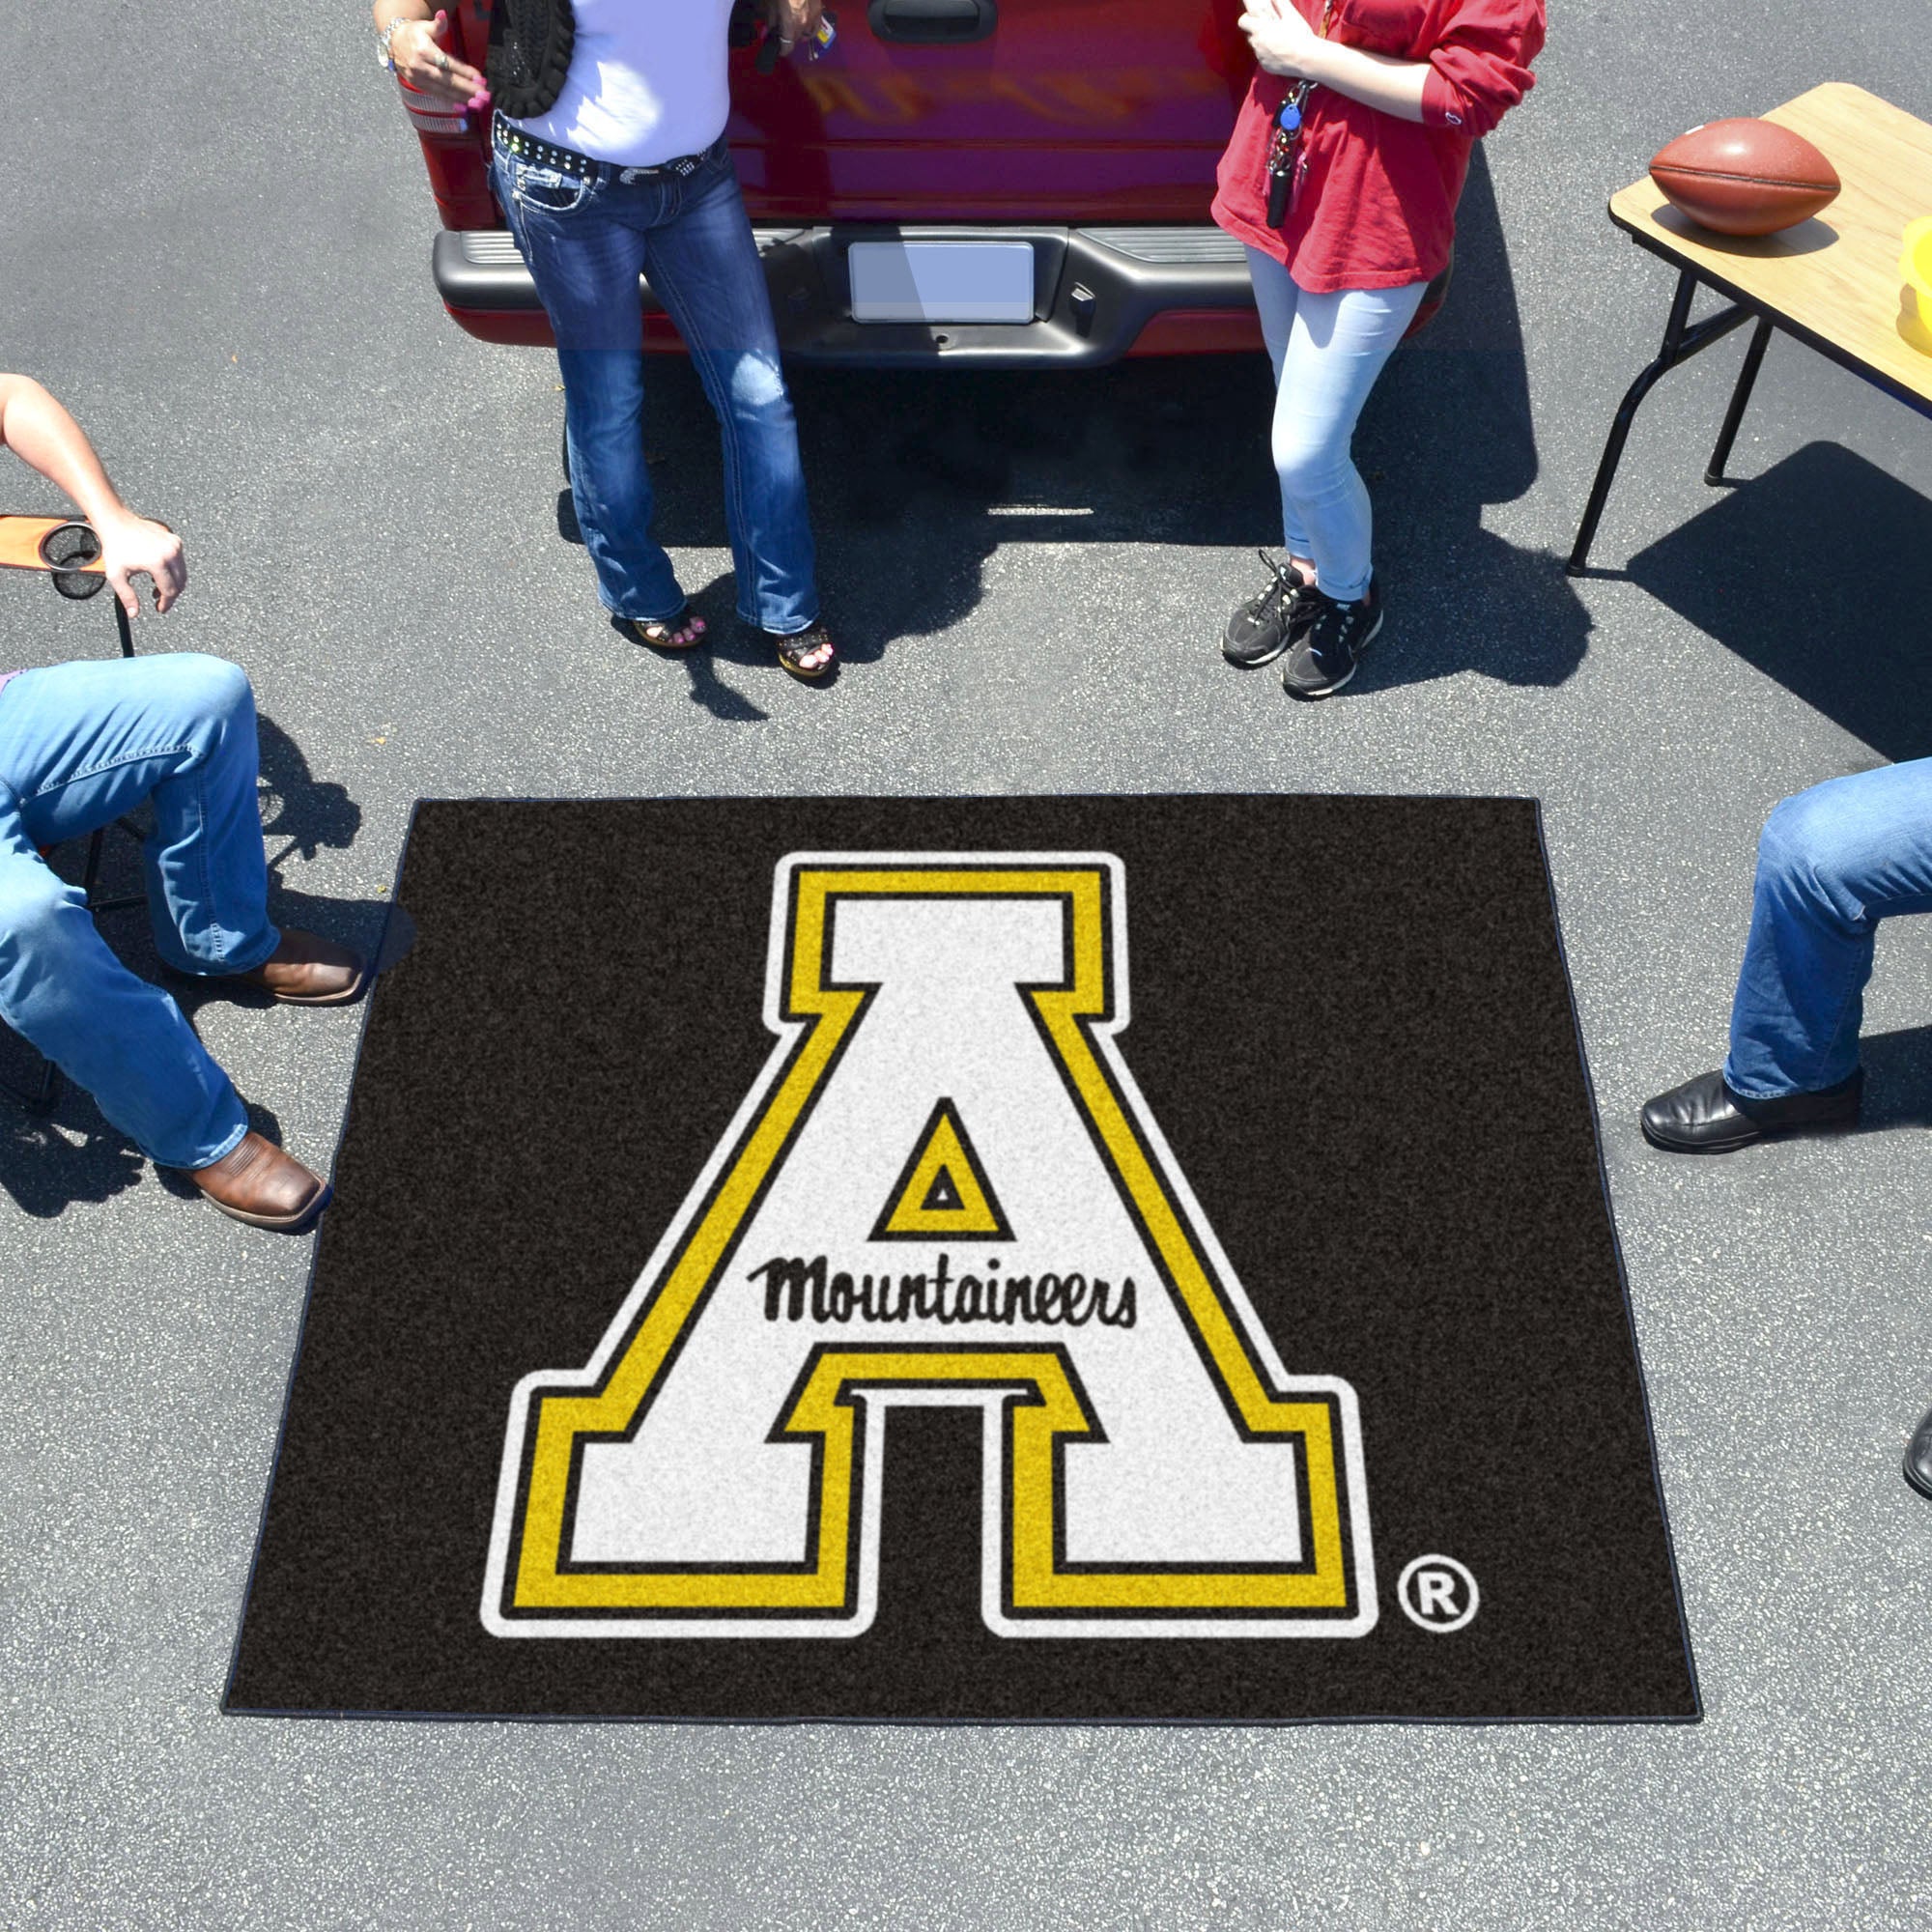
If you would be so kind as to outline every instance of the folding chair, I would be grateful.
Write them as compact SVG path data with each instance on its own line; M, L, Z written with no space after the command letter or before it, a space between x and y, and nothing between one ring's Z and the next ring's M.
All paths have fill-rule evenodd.
M100 540L91 525L75 520L0 513L0 569L29 570L46 575L59 596L82 602L106 587ZM89 838L81 887L92 912L99 914L145 904L145 893L96 902L93 895L101 864L105 827L96 830ZM59 1103L63 1079L55 1064L43 1060L40 1081L29 1089L0 1077L0 1088L30 1108L47 1112ZM135 656L129 622L118 597L110 598L122 658ZM125 816L117 822L131 838L141 838L140 829Z

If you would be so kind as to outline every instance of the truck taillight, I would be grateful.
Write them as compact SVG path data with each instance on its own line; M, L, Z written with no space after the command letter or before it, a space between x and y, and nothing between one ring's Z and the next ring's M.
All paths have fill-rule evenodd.
M449 136L469 133L470 124L468 116L450 102L438 99L412 87L398 76L399 91L412 125L419 133Z

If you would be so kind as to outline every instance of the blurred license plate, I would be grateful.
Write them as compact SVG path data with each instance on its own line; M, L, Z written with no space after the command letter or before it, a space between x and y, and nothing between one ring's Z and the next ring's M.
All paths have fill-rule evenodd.
M1034 317L1034 255L1029 242L892 242L851 243L848 250L853 320L862 323L911 322L945 323L1029 323Z

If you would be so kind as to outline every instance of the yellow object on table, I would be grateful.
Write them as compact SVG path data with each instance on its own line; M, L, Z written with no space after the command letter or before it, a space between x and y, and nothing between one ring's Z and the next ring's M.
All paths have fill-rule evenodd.
M1900 271L1903 287L1898 329L1901 336L1919 352L1932 355L1932 215L1914 220L1905 231Z

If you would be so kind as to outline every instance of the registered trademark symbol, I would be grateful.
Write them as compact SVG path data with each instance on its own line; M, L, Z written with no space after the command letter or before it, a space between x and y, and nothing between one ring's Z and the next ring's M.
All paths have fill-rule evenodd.
M1467 1568L1455 1559L1439 1554L1428 1554L1412 1559L1401 1573L1396 1590L1401 1606L1411 1621L1427 1631L1443 1634L1466 1627L1477 1612L1481 1596L1475 1579Z

